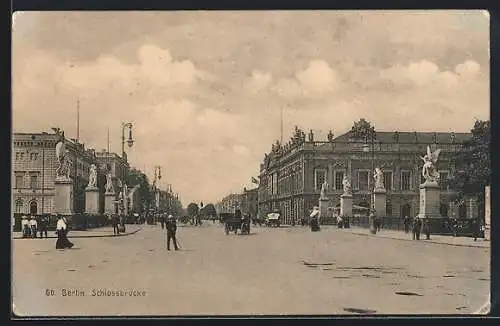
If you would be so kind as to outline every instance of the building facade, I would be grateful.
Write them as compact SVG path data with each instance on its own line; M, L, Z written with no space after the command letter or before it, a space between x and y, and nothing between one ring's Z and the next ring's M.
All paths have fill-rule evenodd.
M58 133L13 133L12 147L12 212L28 214L50 214L54 212L55 181L58 164L56 156L56 145L59 140ZM97 153L92 149L87 149L84 144L75 140L65 139L65 145L73 163L71 167L70 176L73 181L73 207L75 213L85 213L85 188L87 187L91 164L96 164L98 171L98 186L104 195L105 188L107 170L111 171L114 177L115 189L119 189L119 182L129 171L129 164L115 153L109 153L105 151ZM104 206L104 196L100 196L100 211L103 212Z
M328 185L329 211L332 215L340 205L340 197L343 192L343 179L345 175L350 179L353 191L353 207L368 208L372 205L373 174L375 167L383 170L385 187L387 191L386 211L380 215L391 217L417 216L419 208L419 186L423 181L421 173L423 162L422 158L429 145L432 150L441 149L438 164L441 182L441 197L440 210L442 216L453 217L467 217L468 211L465 203L458 207L452 200L453 191L449 187L447 181L454 173L455 167L453 158L460 149L464 140L469 139L471 135L467 133L389 132L375 132L375 138L369 141L356 139L350 131L334 139L332 133L326 141L314 141L314 133L310 132L306 141L305 133L296 128L296 133L290 142L284 145L276 143L260 165L260 182L258 190L258 214L263 217L268 211L280 210L284 224L291 224L293 220L308 216L313 207L317 206L322 185L326 181Z
M254 218L258 216L258 188L248 189L245 188L241 196L241 205L242 213L245 214L249 214L251 218Z
M220 202L215 205L216 210L218 214L223 213L234 213L235 208L241 208L242 206L242 194L238 194L234 193L236 194L230 194L224 197Z
M55 181L57 165L55 146L59 139L56 133L44 133L14 133L12 146L12 212L30 214L52 213L54 209ZM90 165L95 162L95 151L85 148L84 144L65 139L66 147L73 163L70 172L70 176L73 180L73 205L75 213L82 213L85 209L85 187L87 186L90 169Z

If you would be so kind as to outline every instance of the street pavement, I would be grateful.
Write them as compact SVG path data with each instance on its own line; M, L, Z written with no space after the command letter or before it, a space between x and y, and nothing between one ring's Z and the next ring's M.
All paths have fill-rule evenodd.
M73 240L75 247L69 250L55 250L55 239L13 240L13 302L18 316L42 316L209 315L400 314L468 314L477 312L488 301L490 284L490 248L452 246L422 241L406 241L376 236L366 236L333 227L323 227L321 232L310 232L306 227L288 227L276 228L252 227L250 235L225 235L222 226L205 222L201 227L188 226L177 228L181 251L167 251L165 235L160 226L143 226L139 232L123 237L78 238ZM112 290L124 289L130 296L93 296L99 289ZM73 290L82 295L63 296L64 289Z
M102 237L115 236L113 232L113 227L101 227L85 230L80 230L76 231L70 230L67 237L74 238ZM142 228L142 225L128 224L126 226L125 232L119 234L118 236L124 236L136 233ZM12 238L18 240L16 239L29 240L39 240L39 232L37 235L37 239L26 238L22 238L22 232L12 232ZM56 231L48 231L47 234L48 238L57 238Z
M420 241L424 241L429 243L433 243L445 245L460 246L471 247L486 248L490 248L490 241L483 238L479 238L475 241L470 237L457 237L442 235L431 235L429 240L426 240L424 234L421 234ZM403 231L390 230L382 229L374 235L368 230L370 229L353 227L348 229L344 229L344 232L347 232L359 235L362 235L400 240L412 241L412 233L406 233Z

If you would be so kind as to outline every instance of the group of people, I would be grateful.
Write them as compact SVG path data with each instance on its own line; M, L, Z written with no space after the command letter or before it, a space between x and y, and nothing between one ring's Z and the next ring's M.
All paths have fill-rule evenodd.
M426 240L430 240L430 233L431 231L430 222L428 218L421 218L417 215L412 221L407 217L404 218L405 232L408 233L411 227L412 235L412 239L415 240L420 240L420 236L422 233L426 235Z
M44 234L46 239L48 236L47 231L49 220L47 216L44 216L37 219L37 218L33 216L28 217L24 215L21 220L22 238L37 238L37 232L41 239Z

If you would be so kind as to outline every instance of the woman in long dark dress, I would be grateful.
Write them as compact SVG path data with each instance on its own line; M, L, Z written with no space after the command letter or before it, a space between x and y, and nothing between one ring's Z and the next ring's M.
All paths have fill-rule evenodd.
M66 220L65 218L61 216L57 222L56 232L58 237L57 241L56 242L56 249L61 249L72 248L74 244L69 241L67 237L67 234L68 230Z

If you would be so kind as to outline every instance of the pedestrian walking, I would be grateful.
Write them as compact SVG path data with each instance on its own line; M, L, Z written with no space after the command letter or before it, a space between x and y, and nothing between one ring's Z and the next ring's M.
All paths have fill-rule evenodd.
M120 232L119 227L119 219L117 215L115 213L112 217L113 235L119 235Z
M71 248L75 245L69 241L67 237L68 229L66 218L62 217L64 216L59 216L59 218L57 222L56 231L57 234L56 249L62 249Z
M369 216L369 225L370 231L372 234L376 234L377 231L376 220L375 210L373 208Z
M479 236L480 231L480 227L479 223L477 219L473 219L471 222L473 223L471 225L473 236L474 241L477 241L477 239Z
M408 234L410 229L410 220L408 216L405 216L404 219L404 230L406 234Z
M30 222L31 238L33 238L33 239L37 237L37 230L38 224L36 219L35 216L31 216Z
M319 220L319 212L320 212L318 207L314 207L310 215L310 227L312 232L316 232L320 231Z
M166 220L167 240L167 250L170 250L170 242L172 239L174 246L174 248L177 252L178 248L179 250L176 237L176 232L177 228L176 221L171 214L170 216L169 214L167 221Z
M426 237L426 240L430 240L430 223L429 218L425 217L423 220L422 230Z
M413 223L412 232L413 236L413 240L420 240L420 236L422 225L420 218L418 216L414 219Z
M43 237L43 234L45 234L45 238L48 238L48 232L47 232L49 221L48 216L43 216L40 218L39 229L40 239L44 238Z
M159 218L160 220L161 228L164 229L165 227L165 218L163 214L161 214Z

